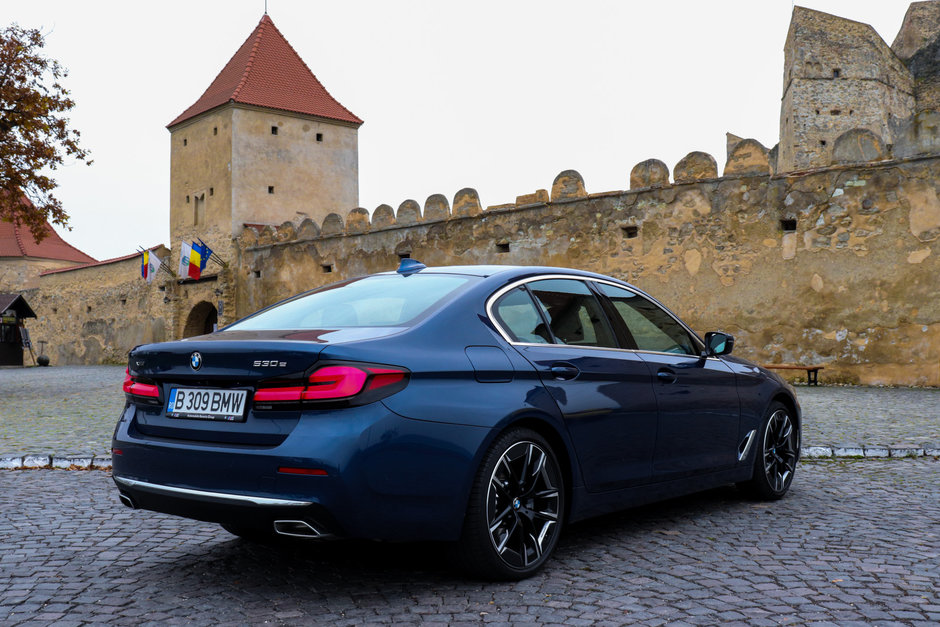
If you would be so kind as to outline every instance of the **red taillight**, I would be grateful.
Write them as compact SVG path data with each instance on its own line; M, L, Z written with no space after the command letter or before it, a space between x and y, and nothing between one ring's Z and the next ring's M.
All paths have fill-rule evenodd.
M292 401L300 401L305 387L285 387L283 388L266 388L258 389L253 396L255 401L279 402Z
M126 375L123 384L123 391L128 394L139 396L154 398L159 398L159 390L158 386L136 382L129 374L129 369L126 369Z
M254 395L254 402L281 402L314 401L348 399L361 393L387 387L404 381L407 375L407 370L397 368L347 365L328 365L318 369L310 375L306 387L279 387L259 388Z
M349 366L329 366L318 369L309 376L309 385L303 393L303 400L316 400L346 398L358 394L364 387L370 373L360 368Z

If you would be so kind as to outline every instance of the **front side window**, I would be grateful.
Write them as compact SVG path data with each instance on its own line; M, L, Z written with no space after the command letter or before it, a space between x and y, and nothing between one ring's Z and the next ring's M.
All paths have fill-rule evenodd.
M412 325L425 314L438 308L462 287L469 283L473 277L455 275L435 274L404 276L396 274L370 276L335 284L301 295L265 310L232 325L226 330L276 330L329 329L349 327L404 327Z
M633 339L638 350L679 354L698 355L695 344L688 332L668 313L647 299L628 290L607 284L599 283L598 287L612 302L623 323Z
M526 284L548 321L550 329L557 343L582 346L618 347L612 331L597 299L583 282L570 279L543 279Z

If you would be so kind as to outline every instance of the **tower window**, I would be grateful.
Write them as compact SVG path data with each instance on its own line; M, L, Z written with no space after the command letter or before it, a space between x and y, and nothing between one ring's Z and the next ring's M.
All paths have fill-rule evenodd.
M185 200L187 204L190 202L190 197L191 196L187 195Z
M214 195L214 188L210 187L209 190L209 195L212 196Z
M185 137L183 140L183 146L187 146L187 140Z
M832 70L832 74L833 78L840 78L841 74L841 69L835 68Z
M820 110L818 109L816 109L815 112L818 116L820 114Z
M272 126L271 129L271 134L274 135L278 135L278 127L276 126Z
M623 235L627 238L636 238L638 235L639 226L634 225L623 226L622 229Z
M213 127L213 135L217 135L218 133L218 129L217 127Z
M316 133L316 141L318 142L322 142L323 140L323 134L321 133Z
M274 186L268 186L268 193L270 194L274 194Z
M834 109L830 111L830 113L831 115L836 116L841 114L841 110L837 109Z
M819 140L820 145L822 146L826 146L827 144L826 140Z
M321 267L324 273L331 273L333 270L333 265L331 264L323 264Z
M781 219L780 222L781 229L786 233L796 231L796 219Z
M262 274L263 273L259 270L255 270L253 273L255 278L261 278Z

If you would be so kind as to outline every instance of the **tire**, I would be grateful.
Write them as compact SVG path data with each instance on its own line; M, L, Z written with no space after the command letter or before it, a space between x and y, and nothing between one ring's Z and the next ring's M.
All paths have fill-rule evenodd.
M461 538L454 551L459 566L472 575L489 580L518 580L531 576L543 566L553 553L562 530L566 498L563 476L553 449L543 437L529 429L515 428L499 436L486 453L473 483Z
M769 408L760 430L752 478L737 485L750 496L763 500L778 500L787 493L792 483L800 453L800 429L791 416L789 411L782 403L774 402Z
M262 543L269 542L276 538L277 534L271 529L266 528L225 523L221 523L221 527L228 532L248 542Z

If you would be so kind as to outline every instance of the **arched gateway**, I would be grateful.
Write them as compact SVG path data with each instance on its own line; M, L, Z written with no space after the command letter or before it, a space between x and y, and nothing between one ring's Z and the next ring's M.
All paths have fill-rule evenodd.
M195 305L189 314L183 332L183 337L189 337L206 334L210 333L214 331L218 321L218 315L216 307L211 303L206 301L202 301Z

